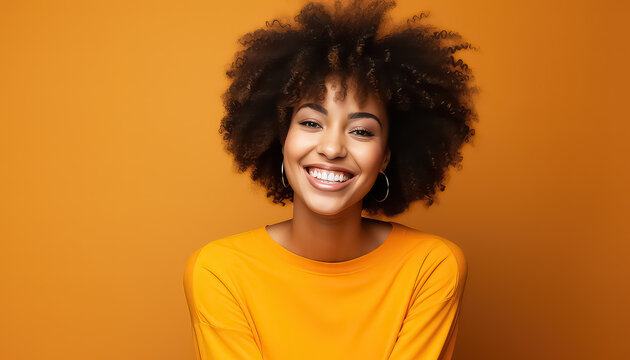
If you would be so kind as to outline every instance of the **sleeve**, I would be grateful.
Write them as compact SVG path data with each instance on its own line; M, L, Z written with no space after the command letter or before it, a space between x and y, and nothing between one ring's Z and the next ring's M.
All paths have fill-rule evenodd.
M443 251L436 251L440 256L434 256L434 260L426 260L421 267L418 277L418 283L414 291L412 303L406 315L389 360L452 360L454 348L458 327L458 321L467 274L467 262L460 248L452 242L444 239L446 245Z
M199 264L197 259L202 249L198 250L188 259L184 274L184 288L192 323L196 360L225 359L252 359L261 360L262 356L242 309L230 291L221 280L211 270Z

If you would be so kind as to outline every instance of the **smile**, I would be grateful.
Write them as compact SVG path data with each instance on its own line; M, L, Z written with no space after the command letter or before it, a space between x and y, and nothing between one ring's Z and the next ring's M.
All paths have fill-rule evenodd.
M355 176L347 173L334 171L328 171L323 169L313 168L305 168L305 172L310 184L318 190L329 191L338 191L344 188L354 181Z

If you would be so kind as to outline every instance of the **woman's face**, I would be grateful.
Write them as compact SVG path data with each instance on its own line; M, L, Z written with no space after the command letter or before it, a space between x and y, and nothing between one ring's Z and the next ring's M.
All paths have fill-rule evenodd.
M390 152L387 146L388 122L384 105L371 93L363 104L359 105L355 99L355 92L350 87L344 100L334 99L339 84L333 77L326 80L327 95L324 103L320 105L313 101L304 100L294 108L290 126L283 147L285 175L294 192L294 202L301 201L312 211L326 215L334 215L360 202L372 187L380 171L384 171L389 161Z

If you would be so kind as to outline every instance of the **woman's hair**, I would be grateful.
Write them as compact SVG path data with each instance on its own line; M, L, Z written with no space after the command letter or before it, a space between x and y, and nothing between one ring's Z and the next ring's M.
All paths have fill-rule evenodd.
M242 46L226 74L232 83L222 97L226 111L220 129L227 151L233 154L239 173L251 168L251 178L265 187L273 202L285 205L284 200L293 201L293 189L283 187L281 177L282 147L288 131L294 107L303 99L316 99L322 103L326 96L325 78L331 74L341 75L342 97L346 97L349 79L355 85L360 103L371 92L385 104L389 121L388 145L391 151L390 162L385 171L390 182L389 195L382 203L373 199L384 197L385 187L363 198L363 209L370 214L382 213L391 216L401 213L414 201L423 200L427 208L433 204L437 189L443 191L449 165L461 169L461 147L471 141L475 132L471 124L477 117L471 99L477 89L472 83L473 78L470 68L461 60L452 56L462 49L475 49L457 33L438 29L424 23L424 11L386 32L384 22L386 14L395 6L395 1L379 0L369 1L355 0L343 5L339 0L329 9L326 5L311 2L303 7L292 23L267 22L266 26L242 36L239 41Z

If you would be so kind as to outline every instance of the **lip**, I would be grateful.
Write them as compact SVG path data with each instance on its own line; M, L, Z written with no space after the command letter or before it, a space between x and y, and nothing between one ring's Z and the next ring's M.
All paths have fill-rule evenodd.
M308 166L303 167L303 168L307 178L311 185L315 188L319 190L326 191L337 191L341 190L345 188L354 181L357 176L353 176L348 180L344 182L326 183L321 181L321 180L310 175L308 171ZM311 167L317 167L319 166L313 165ZM340 171L346 171L344 170L337 170ZM329 170L334 170L333 168Z

